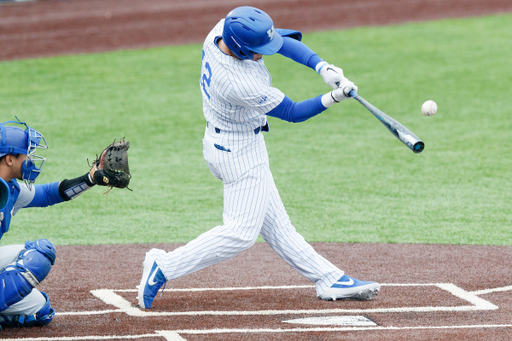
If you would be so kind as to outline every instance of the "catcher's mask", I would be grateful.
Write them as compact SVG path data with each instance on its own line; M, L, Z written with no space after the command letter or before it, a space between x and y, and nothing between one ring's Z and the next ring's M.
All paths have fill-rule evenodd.
M271 55L277 53L282 46L283 42L281 35L274 30L273 22L269 15L263 11L253 7L246 6L236 8L229 13L225 19L222 37L223 41L230 50L240 59L254 59L254 54Z
M0 158L8 154L13 155L26 154L27 156L22 165L22 180L24 180L30 190L37 177L40 173L46 160L45 158L35 154L36 149L47 149L48 147L46 140L42 134L36 130L30 127L24 122L20 121L16 116L17 121L7 121L3 123L0 123ZM22 125L25 129L15 126L6 126L8 123Z

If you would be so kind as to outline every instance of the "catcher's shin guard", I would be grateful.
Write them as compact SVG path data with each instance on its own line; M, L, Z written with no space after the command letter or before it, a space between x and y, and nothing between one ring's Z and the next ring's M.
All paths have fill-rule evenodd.
M0 312L8 308L12 305L20 301L25 297L31 292L33 288L26 280L21 274L20 269L15 266L8 266L0 272Z
M45 279L54 263L56 255L56 250L52 243L45 239L40 239L33 242L29 241L25 243L25 249L21 251L15 263L12 263L0 272L0 301L0 312L8 308L12 305L20 301L30 293L32 289Z
M46 301L42 308L34 315L0 315L0 325L19 328L22 327L26 327L41 326L48 325L53 319L55 315L55 310L51 306L48 296L45 292L40 292L44 297Z

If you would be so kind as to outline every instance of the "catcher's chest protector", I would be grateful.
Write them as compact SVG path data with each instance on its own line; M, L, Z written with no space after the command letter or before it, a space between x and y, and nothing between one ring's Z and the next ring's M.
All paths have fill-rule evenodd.
M2 180L7 186L7 191L1 193L8 193L8 197L5 205L0 211L1 224L0 235L0 240L4 233L8 232L12 215L13 207L15 203L18 198L20 191L19 185L16 180L11 180L10 182L6 182ZM4 199L2 197L2 202Z

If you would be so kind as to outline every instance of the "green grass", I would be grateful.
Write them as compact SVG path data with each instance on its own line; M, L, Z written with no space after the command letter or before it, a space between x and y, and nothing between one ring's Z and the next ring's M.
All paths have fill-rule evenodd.
M308 241L350 242L485 244L512 245L511 222L511 148L512 30L512 15L484 17L305 34L303 41L326 60L343 68L346 76L358 85L360 95L402 123L426 142L425 151L417 156L400 143L365 109L355 101L345 101L303 124L290 124L270 117L271 132L265 135L274 177L292 222ZM45 209L24 209L13 219L10 231L1 239L4 245L37 238L49 238L56 244L76 244L186 242L222 222L222 184L210 174L202 156L202 137L204 126L199 80L201 45L184 46L4 62L0 64L0 110L2 121L18 117L43 132L51 147L44 152L47 162L38 183L57 181L78 176L88 171L87 159L91 160L111 141L124 136L131 142L130 159L133 192L114 190L107 196L97 187L73 201ZM330 90L313 71L279 56L270 56L265 58L275 85L297 102ZM421 104L428 99L436 100L440 110L434 117L421 115Z

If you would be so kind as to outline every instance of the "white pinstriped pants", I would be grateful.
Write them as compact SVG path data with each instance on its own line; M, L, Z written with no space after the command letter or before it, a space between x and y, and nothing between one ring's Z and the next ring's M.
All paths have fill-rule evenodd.
M343 272L316 252L293 227L283 205L270 170L267 151L262 133L257 134L253 132L243 133L216 132L211 125L206 130L203 142L203 154L211 172L224 182L224 198L223 225L214 228L202 234L184 246L178 248L171 252L157 249L150 250L146 255L154 258L168 281L178 278L230 258L251 247L255 242L259 234L283 259L301 274L316 284L317 295L321 294L342 276Z

